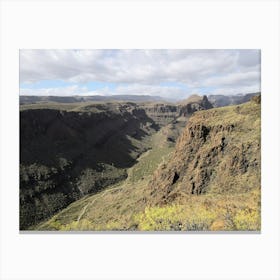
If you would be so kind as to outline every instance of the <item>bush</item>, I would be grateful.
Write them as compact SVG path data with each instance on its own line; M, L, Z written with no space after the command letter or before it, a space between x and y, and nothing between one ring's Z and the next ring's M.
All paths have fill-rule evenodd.
M55 220L51 220L48 225L48 227L50 230L67 231L80 231L93 230L93 225L90 221L86 219L83 219L79 221L74 221L70 223L64 225L59 222L60 221Z
M145 209L144 213L141 213L135 216L135 219L138 224L138 229L146 231L152 230L159 231L163 230L167 231L174 230L178 231L183 230L191 231L194 230L198 231L209 230L211 225L216 218L216 214L209 210L207 210L202 206L198 208L191 208L187 206L181 205L170 205L172 206L158 207L150 207Z
M243 209L245 210L241 210L237 211L237 212L233 219L234 224L237 230L249 230L247 231L256 230L260 230L261 222L261 216L259 212L259 211L251 209Z

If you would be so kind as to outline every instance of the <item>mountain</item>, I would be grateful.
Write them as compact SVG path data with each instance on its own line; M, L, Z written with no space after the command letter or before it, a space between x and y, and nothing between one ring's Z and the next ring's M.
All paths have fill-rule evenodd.
M211 230L215 231L228 230L260 230L260 96L256 96L249 102L239 105L203 110L194 113L183 127L181 136L175 138L176 144L168 140L171 135L177 134L177 120L165 125L152 135L150 139L151 149L138 156L136 163L127 169L127 178L101 191L84 197L72 203L49 219L31 228L38 230L175 230Z
M59 103L66 103L89 102L111 102L115 101L132 102L150 102L161 101L165 100L163 98L158 96L142 95L119 95L103 96L99 95L89 96L25 96L21 95L20 98L20 103L21 105L25 104L44 103L54 102Z
M155 173L153 179L150 184L152 201L156 204L170 203L185 194L194 194L198 195L208 193L238 193L247 192L255 188L260 187L260 167L261 163L260 156L260 96L253 98L251 102L236 106L223 107L194 113L176 144L175 151L172 157L167 164L163 164Z
M255 93L244 94L228 95L210 95L208 96L208 100L212 103L214 107L221 107L231 105L236 105L244 103L250 101L250 99L254 96L260 95L259 91Z
M209 101L206 95L203 96L193 95L189 97L189 98L178 103L180 105L178 105L180 113L178 113L182 116L188 117L197 111L205 110L213 108L213 106Z

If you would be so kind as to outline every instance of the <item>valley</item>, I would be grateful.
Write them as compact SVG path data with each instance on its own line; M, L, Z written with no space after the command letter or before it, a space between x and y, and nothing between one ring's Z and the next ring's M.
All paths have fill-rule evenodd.
M158 100L139 102L121 101L99 102L85 101L63 103L53 102L24 103L20 108L21 145L20 162L20 230L153 230L260 230L260 100L257 96L247 103L218 108L214 108L206 96L192 96L188 99L176 104Z

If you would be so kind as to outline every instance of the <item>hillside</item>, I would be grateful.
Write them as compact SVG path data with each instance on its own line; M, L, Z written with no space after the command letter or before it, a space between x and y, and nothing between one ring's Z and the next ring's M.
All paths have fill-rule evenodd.
M218 193L240 193L249 191L260 185L260 104L254 101L242 105L226 107L204 111L194 113L176 144L175 152L167 165L163 165L156 172L150 185L152 190L151 195L156 204L159 204L172 201L182 193L189 194Z
M174 134L174 128L171 124L163 127L152 136L151 149L138 158L137 163L128 169L128 177L123 181L111 186L105 190L85 197L73 203L47 221L33 228L39 230L219 230L260 230L260 103L260 97L256 97L250 102L240 105L200 111L193 114L176 143L175 149L173 142L168 140L170 134Z
M89 193L93 193L127 177L126 169L130 167L135 163L138 156L150 148L150 137L160 128L144 111L133 104L101 105L83 107L83 109L70 111L53 109L43 109L21 110L20 115L20 213L21 228L23 229L31 225L35 224L67 206L68 204Z

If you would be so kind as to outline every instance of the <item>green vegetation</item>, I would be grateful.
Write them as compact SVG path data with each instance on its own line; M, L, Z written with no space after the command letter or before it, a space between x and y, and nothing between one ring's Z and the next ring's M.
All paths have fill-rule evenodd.
M145 184L138 184L134 187L139 187L138 192L130 185L122 184L111 189L73 203L66 208L47 222L40 225L35 229L40 230L59 230L63 231L72 230L132 230L155 231L233 231L259 231L261 227L260 217L260 188L245 194L227 195L205 195L197 196L187 195L182 199L174 204L162 206L145 206L145 203L138 201L136 197L141 198L141 192L145 191ZM79 216L87 205L87 208L82 217L78 220Z
M148 176L152 175L154 171L158 166L161 163L166 161L166 160L170 155L170 154L174 149L174 147L168 147L160 148L154 147L139 158L137 163L134 168L131 169L129 173L129 177L130 181L134 183L140 180L143 180Z
M210 195L204 195L196 197L190 196L183 202L181 199L181 204L175 204L159 207L149 207L145 208L144 212L135 215L135 223L139 230L156 231L164 231L173 230L180 231L184 230L189 231L228 231L237 230L241 231L246 230L256 231L260 230L260 190L255 190L255 191L240 195L218 195L214 196Z

